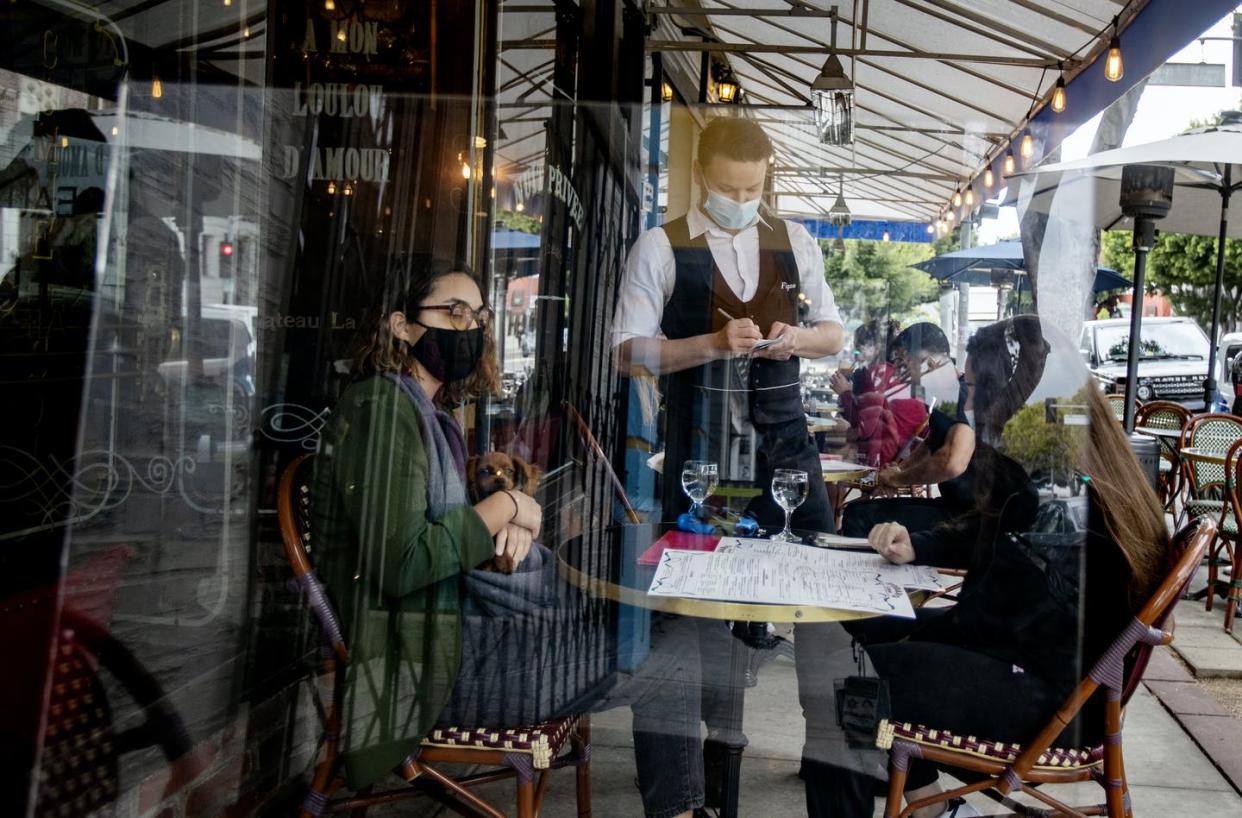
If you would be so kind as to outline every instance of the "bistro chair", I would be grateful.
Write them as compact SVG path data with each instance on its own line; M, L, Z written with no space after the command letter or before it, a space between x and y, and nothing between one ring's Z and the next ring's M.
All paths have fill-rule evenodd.
M423 794L463 815L503 818L505 814L470 790L476 786L511 777L517 778L517 818L537 818L546 790L550 770L568 766L576 768L578 818L590 817L590 756L589 721L586 715L566 717L534 725L511 728L435 728L395 770L410 786L387 792L364 791L349 797L332 798L343 785L339 753L343 685L336 684L350 658L340 623L310 562L311 538L309 519L313 454L296 457L283 471L278 488L277 508L282 541L298 587L303 591L323 637L323 676L330 681L331 698L324 711L323 757L315 767L309 792L303 802L300 818L310 818L347 810L359 817L369 807ZM437 767L442 764L478 765L485 770L452 778Z
M1125 394L1112 394L1104 395L1118 421L1124 421L1125 401ZM1136 414L1141 409L1143 404L1137 399L1135 399Z
M922 725L882 721L876 746L890 751L888 795L884 818L906 818L917 809L972 793L985 791L1020 815L1034 814L1008 797L1019 790L1062 816L1106 815L1110 818L1131 818L1132 814L1123 758L1122 731L1123 709L1140 682L1154 646L1171 644L1174 633L1163 628L1216 534L1216 526L1210 518L1197 518L1176 534L1170 556L1173 566L1161 585L1032 742L1019 745L960 735ZM903 792L910 758L923 758L944 767L969 771L974 782L915 802L902 809ZM1053 743L1100 686L1107 688L1103 745L1079 748L1053 747ZM1071 808L1041 790L1038 785L1094 781L1104 789L1106 804ZM1128 658L1133 661L1129 673L1124 672Z
M1189 519L1204 515L1219 519L1223 513L1226 504L1227 472L1225 465L1183 459L1182 468L1187 490L1184 506ZM1210 413L1194 417L1183 432L1180 449L1191 447L1225 455L1233 444L1242 438L1242 419L1229 414ZM1230 540L1219 531L1208 552L1208 572L1205 608L1210 611L1213 607L1221 550L1226 550L1231 564L1234 550Z
M1218 523L1218 538L1226 543L1230 557L1230 590L1225 613L1225 631L1232 633L1233 623L1239 602L1242 601L1242 549L1239 536L1239 520L1242 520L1242 498L1240 498L1239 483L1242 479L1242 440L1238 440L1230 448L1226 457L1226 468L1229 478L1226 482L1226 501Z
M1182 496L1184 489L1177 444L1167 438L1159 438L1160 465L1159 490L1166 511L1174 513L1178 498ZM1194 415L1189 410L1179 403L1163 400L1155 400L1142 405L1136 413L1136 425L1144 427L1174 431L1183 431Z

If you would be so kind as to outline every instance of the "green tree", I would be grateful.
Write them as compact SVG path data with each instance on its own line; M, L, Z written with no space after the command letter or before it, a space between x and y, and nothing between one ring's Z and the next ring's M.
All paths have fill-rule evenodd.
M520 232L538 235L542 232L542 224L539 219L510 210L498 209L496 213L496 222L503 227Z
M1210 328L1216 267L1216 238L1184 234L1166 233L1160 235L1148 257L1146 281L1148 291L1159 290L1168 295L1177 313L1194 318L1205 329ZM1226 240L1221 315L1221 332L1236 331L1242 324L1242 240ZM1121 231L1111 231L1104 234L1102 242L1101 263L1133 278L1134 258L1131 233Z
M831 241L820 241L825 254L825 273L827 281L844 316L861 321L890 316L904 321L915 306L936 299L939 291L938 283L924 272L910 266L932 257L936 252L933 245L918 243L884 242L846 240L844 252L831 250Z

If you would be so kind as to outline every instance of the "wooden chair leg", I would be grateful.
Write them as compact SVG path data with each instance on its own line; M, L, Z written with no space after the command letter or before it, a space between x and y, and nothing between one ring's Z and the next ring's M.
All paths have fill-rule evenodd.
M1217 565L1219 550L1222 543L1218 535L1213 540L1207 551L1208 559L1207 593L1205 603L1205 611L1212 611L1214 600L1218 569Z
M908 756L898 748L890 757L889 770L889 788L884 813L884 818L899 818L902 811L904 799L904 790L907 776L908 762Z
M365 818L367 810L367 806L361 806L350 811L350 818ZM360 797L364 797L370 795L373 791L373 786L368 786L360 789L356 794Z
M535 784L534 780L524 781L519 778L517 786L517 814L518 818L535 818Z
M1234 620L1240 595L1242 595L1242 542L1234 542L1231 551L1231 561L1229 591L1225 614L1225 632L1232 633Z
M1107 814L1110 818L1128 818L1128 811L1125 806L1126 782L1123 758L1120 695L1111 691L1106 702L1105 723L1105 737L1103 767L1103 783L1105 790Z
M578 818L591 818L591 789L590 756L591 752L589 716L583 715L579 720L575 732L571 737L571 747L576 756L576 798Z

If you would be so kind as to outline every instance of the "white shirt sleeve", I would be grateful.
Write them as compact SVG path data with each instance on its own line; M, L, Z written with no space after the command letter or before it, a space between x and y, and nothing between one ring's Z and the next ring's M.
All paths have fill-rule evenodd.
M811 324L830 320L839 324L843 323L832 292L826 281L824 255L818 243L804 226L796 222L786 221L790 243L799 271L801 289L810 301L811 305L808 320Z
M619 291L612 331L612 344L614 348L633 337L652 338L661 337L660 326L665 305L671 297L675 280L675 263L671 245L663 228L656 228L642 232L631 249L627 258Z

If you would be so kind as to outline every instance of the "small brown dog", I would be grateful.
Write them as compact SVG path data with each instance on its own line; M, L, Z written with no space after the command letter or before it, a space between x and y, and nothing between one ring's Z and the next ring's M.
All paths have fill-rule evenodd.
M473 504L499 491L506 490L516 490L533 497L542 473L539 468L518 457L499 452L492 452L485 455L469 457L466 468L467 492ZM479 566L485 570L512 573L517 566L505 558L494 558Z
M516 490L533 497L542 473L539 468L518 457L499 452L493 452L480 456L473 456L468 459L466 469L468 494L472 503L477 503L500 490Z

